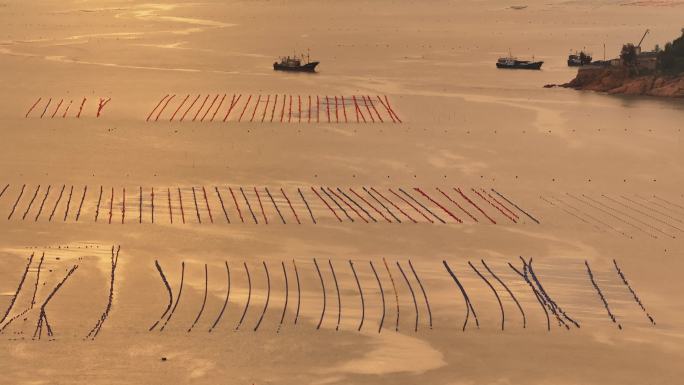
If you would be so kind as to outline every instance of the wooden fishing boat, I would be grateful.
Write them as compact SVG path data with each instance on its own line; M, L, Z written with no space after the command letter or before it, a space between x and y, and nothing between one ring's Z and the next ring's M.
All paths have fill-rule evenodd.
M293 56L281 57L279 62L274 62L273 65L274 70L279 71L302 72L315 72L316 66L320 63L317 61L310 61L310 57L307 53L307 59L304 63L304 55L301 55L301 57Z
M511 55L507 57L499 58L496 64L497 68L504 69L519 69L536 70L540 70L543 63L543 61L533 61L519 60Z

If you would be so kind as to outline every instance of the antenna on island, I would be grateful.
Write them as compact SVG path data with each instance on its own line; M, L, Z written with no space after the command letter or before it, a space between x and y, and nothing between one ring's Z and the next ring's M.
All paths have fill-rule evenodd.
M605 63L606 58L606 54L605 41L603 44L603 60Z

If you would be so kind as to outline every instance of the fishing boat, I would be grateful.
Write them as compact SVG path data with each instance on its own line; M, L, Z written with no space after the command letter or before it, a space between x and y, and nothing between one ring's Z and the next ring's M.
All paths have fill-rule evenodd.
M572 67L583 66L592 63L592 55L588 54L583 51L573 53L568 56L567 65Z
M317 61L310 61L310 57L307 52L306 61L304 63L304 54L299 57L295 55L291 57L289 56L285 57L281 57L279 62L277 61L273 63L274 70L279 71L302 72L315 72L315 68L320 63Z
M502 69L518 69L539 70L544 62L542 61L533 61L520 60L510 55L506 57L499 58L496 64L496 67Z

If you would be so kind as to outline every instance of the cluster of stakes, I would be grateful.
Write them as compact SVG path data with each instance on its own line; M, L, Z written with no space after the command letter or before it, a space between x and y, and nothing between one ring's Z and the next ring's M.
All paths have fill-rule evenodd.
M515 224L530 221L539 224L539 220L496 189L447 187L423 188L385 188L365 187L355 188L325 187L293 188L288 192L283 188L229 186L157 188L119 188L61 186L39 185L32 187L6 184L0 191L0 209L5 208L8 220L62 222L86 219L106 223L168 223L173 224L198 223L241 223L268 224L273 223L292 224L317 223L321 220L337 222L385 223L504 223Z
M633 239L635 234L643 235L655 239L663 238L668 239L676 239L678 233L684 233L684 206L676 202L655 195L647 196L635 195L631 196L601 194L597 198L586 194L566 193L562 196L539 196L542 201L602 233L610 233Z
M187 95L166 94L156 104L146 117L147 122L165 121L194 122L225 122L232 121L236 122L283 123L403 123L392 107L388 97L377 95L373 97L366 95L340 96L284 95L253 95L233 94L231 98L227 94Z
M335 330L340 330L343 311L341 292L345 291L337 279L342 269L349 269L354 278L360 313L356 329L361 332L364 326L380 333L385 328L391 328L398 332L400 323L400 302L398 285L405 285L411 295L414 313L410 315L414 321L413 331L418 332L421 318L429 329L433 329L433 317L427 288L411 261L389 263L383 258L381 263L351 261L335 266L332 261L322 262L314 258L310 263L320 283L321 300L320 315L316 324L316 330L320 329L327 314L336 317ZM563 309L545 288L533 267L533 261L520 258L520 266L508 263L508 267L525 283L538 303L546 318L546 328L550 331L553 322L564 329L580 328L580 323ZM298 324L302 303L300 275L306 262L293 260L289 262L281 261L275 270L282 273L284 296L278 324L274 329L279 332L285 323L289 305L294 311L293 326ZM481 267L469 261L467 265L491 290L501 310L501 331L505 330L506 320L503 303L504 299L499 293L504 292L515 304L521 315L523 328L527 328L527 318L523 306L509 286L484 260L480 260ZM269 271L268 265L265 261L261 263L266 284L265 303L257 308L258 316L255 325L245 326L244 322L252 304L253 275L245 261L239 270L244 270L248 287L246 300L239 310L240 318L233 330L246 327L255 331L259 330L271 303L273 271ZM175 294L159 261L154 262L168 296L168 300L161 314L150 327L149 331L157 330L163 332L170 322L182 299L186 270L185 262L181 262L179 283ZM193 331L203 317L208 325L207 331L211 332L219 326L231 300L231 268L226 260L225 267L226 293L222 306L210 316L205 314L208 291L208 266L204 264L204 295L197 314L187 332ZM378 324L372 326L365 322L369 292L364 293L359 277L359 269L367 269L371 271L377 285L381 307L377 316ZM462 328L464 332L472 316L476 328L481 328L475 305L464 284L446 260L442 263L462 298L466 312ZM608 301L599 286L587 261L585 261L587 277L613 323L622 331L621 325L609 306ZM651 324L655 326L655 321L646 309L617 263L613 260L614 268L622 283ZM328 297L330 290L334 293L331 307ZM332 277L333 282L326 283L324 276ZM425 314L421 317L421 308L425 309Z
M4 334L14 324L20 322L28 322L31 313L36 313L36 323L32 339L41 340L44 333L50 340L56 335L48 317L47 307L67 282L78 270L80 264L74 264L65 269L64 273L56 282L50 291L39 290L39 287L47 285L49 277L44 276L48 273L53 273L52 268L45 272L46 255L42 253L35 267L36 254L31 254L14 293L11 297L10 302L0 320L0 334ZM111 247L111 264L108 299L100 317L83 339L93 340L98 336L112 308L115 289L116 271L121 246ZM22 295L30 299L25 309L20 311L16 310L17 301ZM30 287L26 288L30 272L35 272L34 284Z
M47 98L39 97L29 108L25 114L25 118L33 117L42 119L45 118L80 118L86 106L88 100L85 96L80 100L64 98ZM111 101L111 98L99 98L96 107L95 117L99 118L107 104Z

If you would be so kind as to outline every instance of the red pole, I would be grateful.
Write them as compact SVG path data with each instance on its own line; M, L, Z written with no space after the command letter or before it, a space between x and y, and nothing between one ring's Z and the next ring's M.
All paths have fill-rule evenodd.
M79 118L80 118L83 108L87 100L88 99L84 97L80 106L79 111L76 117ZM49 105L49 102L48 103Z
M37 100L30 108L27 112L25 116L26 119L32 111L36 106L42 99L42 97L39 97Z
M281 111L280 122L283 122L285 109L286 102L287 98L285 94L283 96L283 101Z
M262 202L260 198L260 196L256 187L254 187L254 190L258 200L262 213L263 219L264 217L265 224L268 224L268 220L265 214L264 208Z
M405 216L410 219L413 223L417 223L417 221L405 212L392 201L383 195L373 187L371 187L371 190L376 193L382 198L386 201L388 202Z
M371 106L377 115L380 121L383 122L385 122L384 121L379 113L376 108L370 96L367 96L368 100L369 101Z
M188 108L184 113L180 119L181 123L185 118L186 116L199 99L201 95L199 93L196 98L193 101Z
M330 210L341 223L342 221L342 220L334 210L322 197L314 188L315 187L311 187L311 189L319 198Z
M175 94L168 98L162 107L159 111L155 118L155 121L157 121L162 113L168 105L169 103L176 95ZM98 111L97 115L99 118L101 108L103 107L102 101L104 100L102 99L100 99L100 106L98 107Z
M215 103L218 98L219 94L216 94L215 98L214 98L204 114L200 120L202 123L206 117Z
M336 123L339 123L338 103L338 99L336 95L335 98L335 111Z
M170 223L173 224L173 214L172 210L171 197L170 188L167 188L168 200L169 215L170 217Z
M43 112L42 113L40 117L42 119L45 114L46 113L49 106L51 102L52 98L51 97L48 101L48 102L45 107Z
M359 122L360 108L359 108L355 95L352 96L352 97L355 108L356 118L358 124ZM363 118L364 124L366 121L365 117L361 114L361 117Z
M327 95L326 96L326 107L328 123L332 122L331 121L330 116L329 99Z
M267 110L269 105L270 99L270 93L267 97L266 104L264 108L261 120L261 122L264 122Z
M486 193L489 197L506 211L509 213L517 219L519 219L519 216L498 200L488 192L485 189L481 188L481 191Z
M229 187L229 190L233 199L235 205L242 223L244 223L244 219L241 212L240 208L234 193L231 187Z
M351 188L349 188L350 191L359 198L365 203L369 206L375 211L383 217L388 223L392 223L392 221L388 218L379 210L364 198Z
M339 195L332 190L332 189L328 187L328 191L334 195L353 211L358 217L362 219L365 223L369 223L367 219L365 217L361 216L359 212L349 203Z
M251 100L252 96L251 94L250 94L244 107L239 117L238 122L240 122Z
M192 120L194 122L198 116L199 114L202 110L207 101L210 96L208 93L207 95L200 106L198 110L194 116Z
M458 203L455 201L448 195L443 191L440 188L436 187L436 190L446 197L447 199L456 205L459 209L465 213L472 219L476 222L480 222L475 217Z
M104 108L111 100L111 98L107 98L106 100L104 99L100 99L100 105L98 109L97 116L95 117L99 117L101 114L101 112Z
M63 102L63 99L60 99L60 101L54 111L52 115L51 114L51 118L55 118L54 117L61 106ZM98 115L99 117L99 112Z
M203 185L202 187L203 193L205 202L209 217L210 217L210 222L213 223L213 218L208 200L208 199L205 187Z
M348 122L347 118L346 107L346 103L344 97L345 96L341 96L342 100L342 104L344 116L345 122L346 123Z
M182 196L180 188L178 188L179 203L181 214L183 224L185 224L185 220L184 211L182 200Z
M217 107L210 120L212 122L213 122L215 117L220 109L223 103L225 98L226 98L226 94L223 94L223 95L220 101L218 106Z
M242 94L238 95L237 100L235 94L233 94L229 108L223 120L224 123L228 118L232 110L239 100Z
M460 188L453 188L455 191L459 193L462 197L479 211L489 220L493 223L491 224L496 224L496 222L488 215L476 204L469 198L464 194Z
M365 96L362 95L362 98L364 102L364 104L370 116L373 123L375 123L375 120L371 112L367 102Z
M436 205L446 213L458 222L463 223L461 219L457 217L450 211L445 207L443 205L436 201L426 193L419 188L415 187L414 190L419 192L422 195L428 199L428 200Z
M125 222L125 218L126 202L125 197L126 199L126 191L124 186L122 194L122 222L120 223L124 224Z
M73 102L73 100L70 100L70 101L65 110L62 116L62 118L65 118Z
M275 94L274 103L272 109L271 117L270 118L270 122L273 122L275 112L277 104L278 98L278 94Z
M147 118L146 117L146 121L149 121L151 117L154 113L169 95L168 94L163 97L149 114ZM85 97L84 100L81 105L81 110L79 110L79 115L78 113L77 117L80 117L80 113L82 109L83 105L84 101L85 103Z
M114 189L112 186L111 193L110 204L109 211L109 215L108 224L111 224L112 222L113 210Z
M502 214L512 221L513 223L517 223L517 221L512 217L503 211L502 209L495 205L485 197L479 192L473 188L470 190L477 194L480 198L488 203Z
M280 188L282 194L285 198L288 204L298 223L298 224L302 224L301 223L295 210L291 202L285 193L283 189L284 188Z
M393 122L397 122L402 123L402 122L390 106L389 101L386 95L385 96L385 102L383 102L379 95L377 97L381 104L385 107Z
M402 123L401 119L400 119L396 113L390 105L389 101L387 96L386 95L384 96L387 106L396 120L400 123Z
M431 223L435 223L432 219L427 216L420 210L415 206L405 199L399 195L391 189L388 189L390 192L406 204L411 207L417 212L420 214L427 220Z
M377 95L378 100L383 106L386 110L388 114L392 120L392 122L396 122L390 110L387 106L382 100L379 95L378 97Z
M252 115L250 119L250 123L251 121L252 123L255 116L257 110L260 103L261 98L261 94L259 94L258 97L257 101L254 108Z
M188 99L190 95L188 94L187 94L185 99L182 102L177 108L171 117L169 121L173 121L173 120L179 111Z

